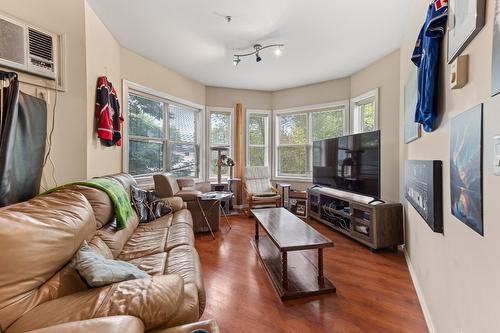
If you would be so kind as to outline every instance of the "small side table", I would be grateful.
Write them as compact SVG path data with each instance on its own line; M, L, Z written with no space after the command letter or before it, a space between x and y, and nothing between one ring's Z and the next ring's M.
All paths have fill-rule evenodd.
M201 201L213 201L212 205L206 210L210 210L213 206L218 205L220 213L221 211L225 219L225 221L231 231L231 227L232 228L228 218L222 206L222 201L232 200L234 194L230 192L215 191L197 195L197 199L198 205L201 211L205 221L214 240L215 236L212 230L204 209L202 204L201 206Z
M281 188L282 206L283 207L285 207L285 189L287 189L287 195L289 195L291 186L291 184L287 183L276 183L276 188L279 192L279 188Z

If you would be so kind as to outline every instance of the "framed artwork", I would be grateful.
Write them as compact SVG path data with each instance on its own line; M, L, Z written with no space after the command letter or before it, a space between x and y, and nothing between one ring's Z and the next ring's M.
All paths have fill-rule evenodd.
M404 135L405 145L421 137L421 125L414 122L417 103L418 95L418 69L415 67L413 65L407 82L405 86L404 103Z
M479 32L485 24L485 6L486 0L449 0L448 32L448 63L451 63L456 57L460 55L463 51Z
M405 163L405 197L410 204L414 207L433 231L439 233L443 233L443 214L442 191L442 161L424 160L407 160Z
M491 91L491 95L494 96L500 92L500 0L496 0L493 33L493 39L492 62L492 76Z
M451 211L454 216L479 234L484 236L483 223L482 173L482 155L483 133L482 129L483 109L482 104L453 118L451 124L450 170L451 200Z

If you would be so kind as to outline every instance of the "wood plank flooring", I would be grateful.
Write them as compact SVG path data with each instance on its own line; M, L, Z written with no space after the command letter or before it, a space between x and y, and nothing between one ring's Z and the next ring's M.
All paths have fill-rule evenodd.
M216 241L209 235L199 233L196 237L196 247L201 259L207 297L207 305L202 319L215 319L223 332L276 333L280 332L303 333L313 332L344 333L356 332L397 333L412 333L427 332L425 321L407 268L403 253L399 251L382 251L374 254L366 247L312 220L307 222L325 236L333 240L335 247L324 250L324 262L325 276L331 280L337 288L337 293L281 302L266 272L250 242L254 234L254 219L242 216L230 217L233 229L228 232L226 224L222 221L221 230L216 233ZM316 251L311 251L307 253L315 260Z

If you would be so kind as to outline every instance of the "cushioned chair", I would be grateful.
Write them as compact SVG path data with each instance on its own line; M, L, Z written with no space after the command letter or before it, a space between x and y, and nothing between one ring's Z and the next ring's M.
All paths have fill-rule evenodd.
M193 217L193 232L204 232L208 231L204 218L197 200L197 196L202 193L202 192L195 189L195 184L193 179L185 178L178 179L173 175L169 173L161 173L153 176L156 194L161 198L168 198L173 196L177 197L181 197L186 204ZM204 209L213 232L219 230L220 216L218 209L210 209L211 201L203 201L200 203Z
M249 211L257 206L266 205L274 205L277 207L281 207L281 196L277 190L272 185L270 180L271 176L269 167L258 167L246 167L244 177L245 190L247 194L248 206L249 204Z

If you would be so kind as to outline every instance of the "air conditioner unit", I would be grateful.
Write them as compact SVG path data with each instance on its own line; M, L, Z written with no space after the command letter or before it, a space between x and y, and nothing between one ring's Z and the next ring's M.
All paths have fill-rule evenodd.
M56 78L58 54L57 54L59 37L52 33L40 29L25 23L0 15L0 65L24 71L36 75L55 80Z

